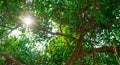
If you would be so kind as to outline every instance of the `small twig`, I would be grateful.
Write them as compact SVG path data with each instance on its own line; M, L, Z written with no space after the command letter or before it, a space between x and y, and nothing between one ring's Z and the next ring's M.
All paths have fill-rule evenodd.
M95 31L94 30L92 34L91 32L90 40L90 44L92 48L93 56L94 61L94 65L97 65L96 54L96 52L94 48L93 43L91 43L92 41L91 35L92 37L94 33L95 35ZM93 12L91 15L91 18L89 19L92 24L91 28L95 27L94 26L95 19L94 21L93 16ZM94 13L97 9L98 7L98 0L94 0ZM90 26L90 25L89 24L89 26Z
M8 35L14 30L18 28L20 25L17 25L17 26L11 29L8 33Z
M80 27L84 27L83 15L85 12L86 11L85 8L84 4L84 0L82 0L82 8L81 6L82 10L80 13L80 21L82 26Z
M62 27L62 22L60 20L60 25L59 26L61 34L62 32L63 34Z
M84 0L82 0L82 6L81 7L82 8L82 11L80 12L80 17L79 17L81 22L81 29L79 30L79 32L83 32L84 30L86 30L86 27L90 27L88 24L90 24L91 25L88 21L88 24L85 27L84 18L85 16L83 18L83 15L85 15L86 10L87 11L87 9L90 7L90 4L88 4L87 6L84 5L85 2ZM87 32L87 31L84 31ZM91 18L90 19L91 19ZM86 33L85 33L86 34Z
M66 40L67 45L71 52L73 51L73 50L70 45L66 37L63 38ZM62 28L62 22L60 22L60 27L59 25L60 29L60 32L63 33Z
M93 56L94 61L94 65L97 65L96 54L96 52L93 45L91 36L93 36L94 33L92 33L92 34L90 37L90 44L92 48Z
M4 14L3 12L0 16L0 18L2 18Z
M6 6L6 10L8 14L9 18L10 16L11 21L15 22L16 24L16 22L13 18L10 12L10 10L7 4Z
M76 41L77 41L77 39L71 35L64 34L59 32L53 32L46 30L48 29L42 28L35 28L35 30L37 30L45 32L49 34L56 35L58 35L68 37Z
M115 44L113 43L115 43L115 39L113 39L111 43L112 43L113 49L114 54L119 65L120 65L120 61L118 56L118 52Z
M96 0L94 0L94 4L93 8L94 6L94 10L91 14L90 12L90 17L88 18L89 22L87 23L86 28L85 27L86 32L93 28L95 23L95 20L93 15L96 10L97 10L98 6L98 1Z
M94 0L94 11L96 11L99 7L99 5L98 0Z
M17 22L13 17L10 11L10 9L8 5L4 6L6 7L6 10L9 17L11 21L18 24L19 25L23 24L21 22Z
M10 29L12 28L1 24L0 23L0 27L2 27Z
M13 30L17 29L20 25L18 23L18 25L10 30L7 34L3 35L0 39L4 39L3 38L5 39Z
M80 21L82 26L80 27L84 27L84 19L83 19L85 16L85 13L90 6L90 5L89 3L86 7L84 4L85 4L85 1L83 0L82 1L81 9L82 9L80 13L80 17L79 15ZM84 16L84 17L83 17L83 16Z

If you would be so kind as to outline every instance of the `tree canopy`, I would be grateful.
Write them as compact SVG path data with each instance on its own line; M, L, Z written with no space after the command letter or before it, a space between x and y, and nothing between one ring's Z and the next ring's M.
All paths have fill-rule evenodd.
M0 65L120 65L120 1L118 0L65 0L0 0Z

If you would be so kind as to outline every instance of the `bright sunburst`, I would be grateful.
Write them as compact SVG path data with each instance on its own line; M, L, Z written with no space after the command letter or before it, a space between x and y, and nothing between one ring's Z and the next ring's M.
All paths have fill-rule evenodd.
M29 26L33 23L33 18L31 16L27 16L25 17L20 17L20 19L21 19L23 24Z
M24 17L23 21L25 25L31 25L33 21L31 17L29 16L25 18Z

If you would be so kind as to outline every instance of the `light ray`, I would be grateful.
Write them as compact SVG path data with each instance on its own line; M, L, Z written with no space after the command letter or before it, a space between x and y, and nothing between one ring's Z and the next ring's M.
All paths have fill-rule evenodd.
M24 18L23 20L24 24L29 25L31 25L33 21L31 17L27 16L29 17Z

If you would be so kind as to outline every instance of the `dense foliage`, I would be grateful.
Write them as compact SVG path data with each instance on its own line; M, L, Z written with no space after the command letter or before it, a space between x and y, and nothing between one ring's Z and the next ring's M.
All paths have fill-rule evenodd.
M120 1L118 0L0 0L0 65L53 65L120 65L120 12ZM26 17L30 17L31 20L32 18L32 23L27 25L26 21L25 23ZM27 21L29 23L30 23L28 19Z

